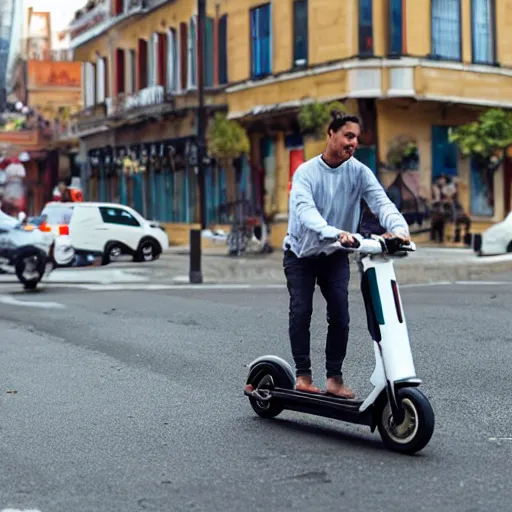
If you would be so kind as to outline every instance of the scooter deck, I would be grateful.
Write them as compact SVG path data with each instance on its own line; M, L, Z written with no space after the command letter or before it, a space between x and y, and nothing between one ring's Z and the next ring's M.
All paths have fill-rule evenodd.
M373 421L373 408L370 407L361 413L359 410L363 402L362 400L346 399L325 393L317 393L279 388L275 388L270 391L272 398L278 399L286 410L298 412L365 425L372 425ZM251 396L249 392L244 394Z

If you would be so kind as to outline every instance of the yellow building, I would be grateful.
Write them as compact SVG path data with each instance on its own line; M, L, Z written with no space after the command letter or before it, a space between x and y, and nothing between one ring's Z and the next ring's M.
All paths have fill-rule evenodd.
M323 150L324 141L311 144L301 136L296 117L299 106L313 100L324 102L342 99L348 111L362 117L364 131L358 157L375 171L383 184L388 187L398 175L389 164L389 152L402 137L417 143L417 162L401 176L414 195L430 199L432 182L440 175L457 176L460 203L473 221L473 228L502 219L511 209L510 197L512 165L507 165L495 174L494 197L481 182L481 173L459 158L456 148L448 142L448 127L472 120L487 106L512 107L512 33L506 28L511 26L512 0L346 0L335 2L327 0L288 0L264 3L259 0L238 0L227 4L230 20L229 52L230 85L226 90L231 118L242 121L251 134L253 163L261 162L267 191L266 210L284 223L275 227L275 243L279 243L286 228L287 184L300 156L300 148L305 147L305 159Z
M169 2L158 0L98 1L91 9L79 11L69 28L75 58L83 62L83 96L85 108L75 118L75 132L82 142L83 151L90 164L84 179L88 186L85 194L92 199L119 201L134 207L146 217L179 224L198 222L196 118L198 101L197 38L196 2L180 0ZM226 19L210 5L206 22L205 47L205 103L209 116L218 110L227 110L223 89L227 81L226 38ZM208 222L221 222L218 205L222 203L222 170L208 168Z
M364 128L357 157L369 166L386 187L395 182L398 172L391 164L392 150L403 137L418 148L401 177L406 197L431 199L433 182L439 175L457 176L459 200L476 227L501 220L511 207L512 165L505 165L495 174L494 188L484 185L480 172L458 156L456 148L448 142L448 128L474 119L483 109L494 106L512 108L512 31L512 0L273 0L207 0L206 66L207 104L229 110L229 117L243 123L251 139L251 153L245 165L245 188L273 221L273 243L280 246L286 227L289 178L300 161L322 151L324 141L313 141L303 135L296 117L302 105L313 102L343 101L347 110L360 116ZM175 141L193 141L195 133L197 24L195 0L146 1L143 9L138 1L113 1L111 6L107 1L82 14L71 27L75 58L85 62L85 108L77 121L87 150L100 150L109 157L100 160L91 153L93 176L108 172L114 160L121 169L123 156L136 141L139 145L121 176L130 174L133 168L148 170L150 152L166 155L165 147L172 146L175 156L187 151ZM197 211L187 212L195 186L193 175L185 179L177 178L176 169L188 172L187 158L178 166L173 155L159 165L176 170L153 185L150 177L146 182L173 197L169 204L160 198L151 213L143 200L139 206L162 220L189 222L197 221ZM213 175L210 184L221 191L211 194L209 205L214 209L222 202L223 180ZM130 201L119 184L119 198ZM148 142L146 158L140 144ZM211 221L223 221L211 215Z

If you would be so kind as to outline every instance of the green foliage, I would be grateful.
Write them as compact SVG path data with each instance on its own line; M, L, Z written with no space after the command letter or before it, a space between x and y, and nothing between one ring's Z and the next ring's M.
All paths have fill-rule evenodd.
M210 155L218 160L229 160L240 157L243 153L249 153L250 143L245 130L239 123L227 119L226 115L222 113L216 113L212 121L209 126L208 137L208 146Z
M390 145L387 155L387 159L389 166L393 169L417 168L419 159L418 146L416 140L407 136L399 136Z
M503 158L504 150L512 144L512 113L501 109L490 109L479 116L476 121L454 128L450 129L449 136L450 142L456 143L461 154L465 157L472 157L484 168L497 167Z
M341 102L336 101L328 103L315 102L301 106L298 118L301 129L303 133L313 135L317 137L321 137L327 125L333 117L346 113L345 107Z

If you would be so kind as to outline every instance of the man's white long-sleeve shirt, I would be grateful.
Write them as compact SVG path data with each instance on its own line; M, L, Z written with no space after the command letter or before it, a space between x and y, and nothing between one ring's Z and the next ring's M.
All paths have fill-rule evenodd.
M290 196L288 230L283 246L285 250L289 248L299 257L316 255L322 252L328 254L340 249L321 238L336 237L343 231L353 233L357 231L360 218L360 203L363 198L370 208L377 216L381 225L388 231L398 234L409 235L409 229L407 223L394 204L388 197L380 183L369 168L353 157L335 168L328 166L319 155L300 165L294 174Z

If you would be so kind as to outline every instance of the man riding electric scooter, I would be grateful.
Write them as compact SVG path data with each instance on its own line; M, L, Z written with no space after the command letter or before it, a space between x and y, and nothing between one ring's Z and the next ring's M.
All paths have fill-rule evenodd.
M370 169L353 157L360 135L360 120L353 115L334 118L327 129L328 139L324 152L299 166L294 174L291 188L288 231L284 241L284 268L289 294L289 334L296 375L296 390L320 393L319 387L313 386L310 353L310 325L313 307L313 294L317 282L327 303L326 373L327 377L326 392L349 400L355 396L342 377L342 364L346 355L349 330L348 288L350 275L348 253L341 248L332 246L332 238L336 238L345 246L355 245L355 240L352 234L356 232L359 224L361 199L365 201L387 232L385 236L392 236L410 242L408 224L388 196Z

